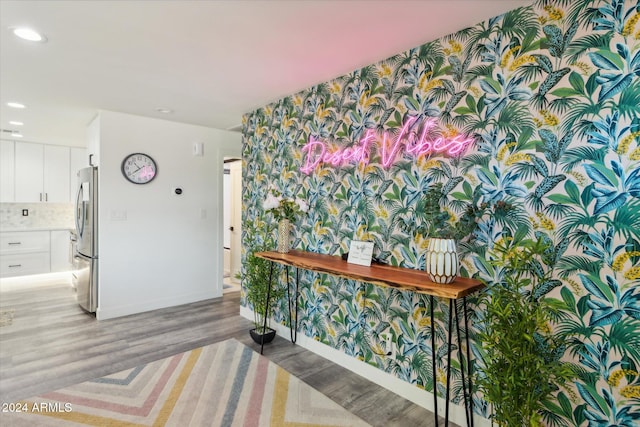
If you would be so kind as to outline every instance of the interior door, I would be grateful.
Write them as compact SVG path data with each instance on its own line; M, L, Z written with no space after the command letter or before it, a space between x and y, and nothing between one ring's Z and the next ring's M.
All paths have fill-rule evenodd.
M232 281L237 282L236 275L241 269L241 251L242 201L242 161L237 161L229 164L230 172L231 201L230 212L231 238L230 239L230 272Z

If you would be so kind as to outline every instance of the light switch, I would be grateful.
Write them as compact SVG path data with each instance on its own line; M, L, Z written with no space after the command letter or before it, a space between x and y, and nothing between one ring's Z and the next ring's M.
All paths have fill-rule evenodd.
M196 156L203 156L204 154L204 146L202 142L195 142L193 146L193 155Z
M110 219L113 221L123 221L127 220L127 211L125 210L111 210L110 213Z

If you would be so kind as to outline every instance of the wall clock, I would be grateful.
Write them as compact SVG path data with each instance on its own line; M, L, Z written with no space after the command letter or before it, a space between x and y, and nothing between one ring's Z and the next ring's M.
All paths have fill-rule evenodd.
M149 155L141 153L132 153L125 157L122 163L121 170L125 178L129 181L135 184L146 184L152 181L157 174L157 166L155 161Z

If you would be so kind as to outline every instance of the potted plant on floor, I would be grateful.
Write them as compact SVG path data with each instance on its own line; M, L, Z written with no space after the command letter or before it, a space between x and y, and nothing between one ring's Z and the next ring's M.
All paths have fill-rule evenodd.
M477 371L475 383L493 409L492 419L499 425L508 427L543 426L540 413L546 400L557 390L575 376L572 366L560 360L565 350L564 338L553 334L550 324L554 316L554 307L542 297L560 282L551 277L552 268L545 265L545 261L549 262L547 248L541 239L535 240L526 239L526 230L521 229L511 238L505 238L505 244L495 244L494 264L499 281L488 286L481 298L479 306L480 321L477 325L479 331L476 336L482 365Z
M254 314L254 328L250 330L250 334L254 341L259 344L271 342L275 336L275 330L269 327L270 321L275 309L275 305L284 295L286 290L274 276L271 290L269 293L269 277L271 264L268 260L255 256L256 252L272 250L275 245L273 227L269 227L265 222L258 219L247 224L245 228L245 243L248 248L242 270L238 277L244 285L246 299L252 307ZM264 329L265 313L268 327ZM264 312L268 305L268 312Z

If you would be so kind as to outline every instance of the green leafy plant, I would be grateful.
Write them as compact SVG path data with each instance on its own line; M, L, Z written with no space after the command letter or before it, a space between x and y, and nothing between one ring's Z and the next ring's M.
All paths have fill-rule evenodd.
M453 221L449 212L442 207L446 201L446 195L443 191L443 183L436 183L428 189L424 197L418 201L415 208L416 220L417 225L412 228L416 234L422 234L426 237L435 238L453 239L457 241L472 240L474 231L478 228L478 221L488 212L498 213L504 216L508 214L514 207L505 201L499 201L491 205L480 201L480 190L475 190L472 203L467 203L463 212L457 220Z
M262 334L268 332L263 330L265 309L268 301L267 328L274 312L277 301L284 297L286 289L278 280L274 273L271 290L269 294L269 277L271 265L271 261L255 256L257 252L272 250L275 246L274 233L274 228L258 218L257 220L245 223L245 243L248 248L242 270L236 277L242 280L245 290L245 297L252 307L254 314L254 324L257 333Z
M277 222L278 221L285 219L295 223L296 218L302 214L308 212L308 206L306 202L298 198L288 198L283 196L282 193L274 189L271 189L266 198L263 204L264 211L272 213Z
M560 360L566 348L563 338L553 334L550 324L556 313L552 305L542 297L556 281L551 277L552 269L544 267L545 253L549 248L540 237L536 240L525 239L526 231L520 229L513 238L505 238L505 244L495 244L493 265L498 269L502 269L501 281L490 285L482 296L479 305L482 315L477 336L484 367L477 372L476 383L485 400L493 405L493 419L499 426L543 426L540 411L551 395L575 376L572 366Z

